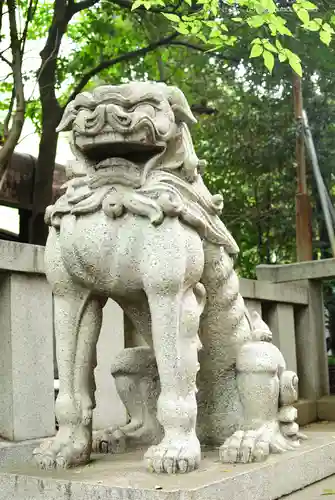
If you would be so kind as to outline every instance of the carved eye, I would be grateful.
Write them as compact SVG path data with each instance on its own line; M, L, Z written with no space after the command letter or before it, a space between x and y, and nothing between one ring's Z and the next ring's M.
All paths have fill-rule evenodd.
M152 118L155 117L156 113L156 110L149 104L139 104L138 106L134 107L132 111L143 115L148 116Z

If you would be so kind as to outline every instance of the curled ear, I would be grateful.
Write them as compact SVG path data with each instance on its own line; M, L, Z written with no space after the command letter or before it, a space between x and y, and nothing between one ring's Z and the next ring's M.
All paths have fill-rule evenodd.
M63 131L67 131L71 130L72 126L72 124L76 116L75 103L74 101L71 101L66 107L61 120L56 130L57 133Z
M168 99L175 116L176 122L185 122L189 126L197 123L197 121L193 114L185 96L182 91L178 88L173 86L167 86Z
M70 131L72 127L72 124L75 119L78 112L78 108L82 107L90 109L94 109L94 107L98 104L94 98L91 93L87 92L82 92L76 96L74 100L69 103L66 107L61 120L56 130L56 132L66 131Z

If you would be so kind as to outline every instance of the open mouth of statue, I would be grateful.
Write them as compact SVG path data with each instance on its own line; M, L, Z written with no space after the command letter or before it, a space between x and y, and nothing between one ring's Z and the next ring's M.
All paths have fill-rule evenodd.
M93 163L97 166L101 164L101 167L108 166L108 160L118 159L122 159L128 162L138 165L144 165L151 159L156 156L164 150L163 146L158 146L139 143L124 142L122 143L96 144L91 144L85 147L85 156Z

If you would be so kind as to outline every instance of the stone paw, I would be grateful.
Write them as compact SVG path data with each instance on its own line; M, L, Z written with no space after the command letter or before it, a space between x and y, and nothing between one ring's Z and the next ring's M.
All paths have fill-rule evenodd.
M270 452L269 440L258 439L258 435L256 431L236 431L231 437L227 439L223 445L219 448L220 461L224 463L247 463L255 461L261 461L266 459Z
M191 439L185 438L170 440L164 438L162 442L158 445L150 447L144 457L146 462L147 467L150 472L171 474L191 472L199 467L201 458L201 450L199 441L195 436Z
M92 451L95 453L110 453L114 454L119 453L124 453L127 448L127 438L125 434L119 429L105 429L103 430L95 431L93 434Z
M268 457L270 453L281 453L295 449L300 445L300 441L294 437L288 437L283 435L277 422L262 426L259 430L237 431L229 438L225 442L220 448L219 453L221 462L226 463L242 463L259 462L263 461Z
M33 457L35 462L40 468L45 470L56 469L65 469L86 464L90 461L91 441L90 430L83 426L78 426L72 429L60 429L54 439L45 442L38 448L33 451Z

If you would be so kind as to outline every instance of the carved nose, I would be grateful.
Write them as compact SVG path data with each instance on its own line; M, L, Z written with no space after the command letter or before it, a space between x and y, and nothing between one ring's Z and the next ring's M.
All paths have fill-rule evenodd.
M115 117L120 124L124 125L128 125L132 122L131 121L130 117L124 114L118 113Z
M130 116L122 110L120 109L118 109L114 111L114 117L119 123L120 124L124 126L128 126L131 124L131 120L132 121Z

